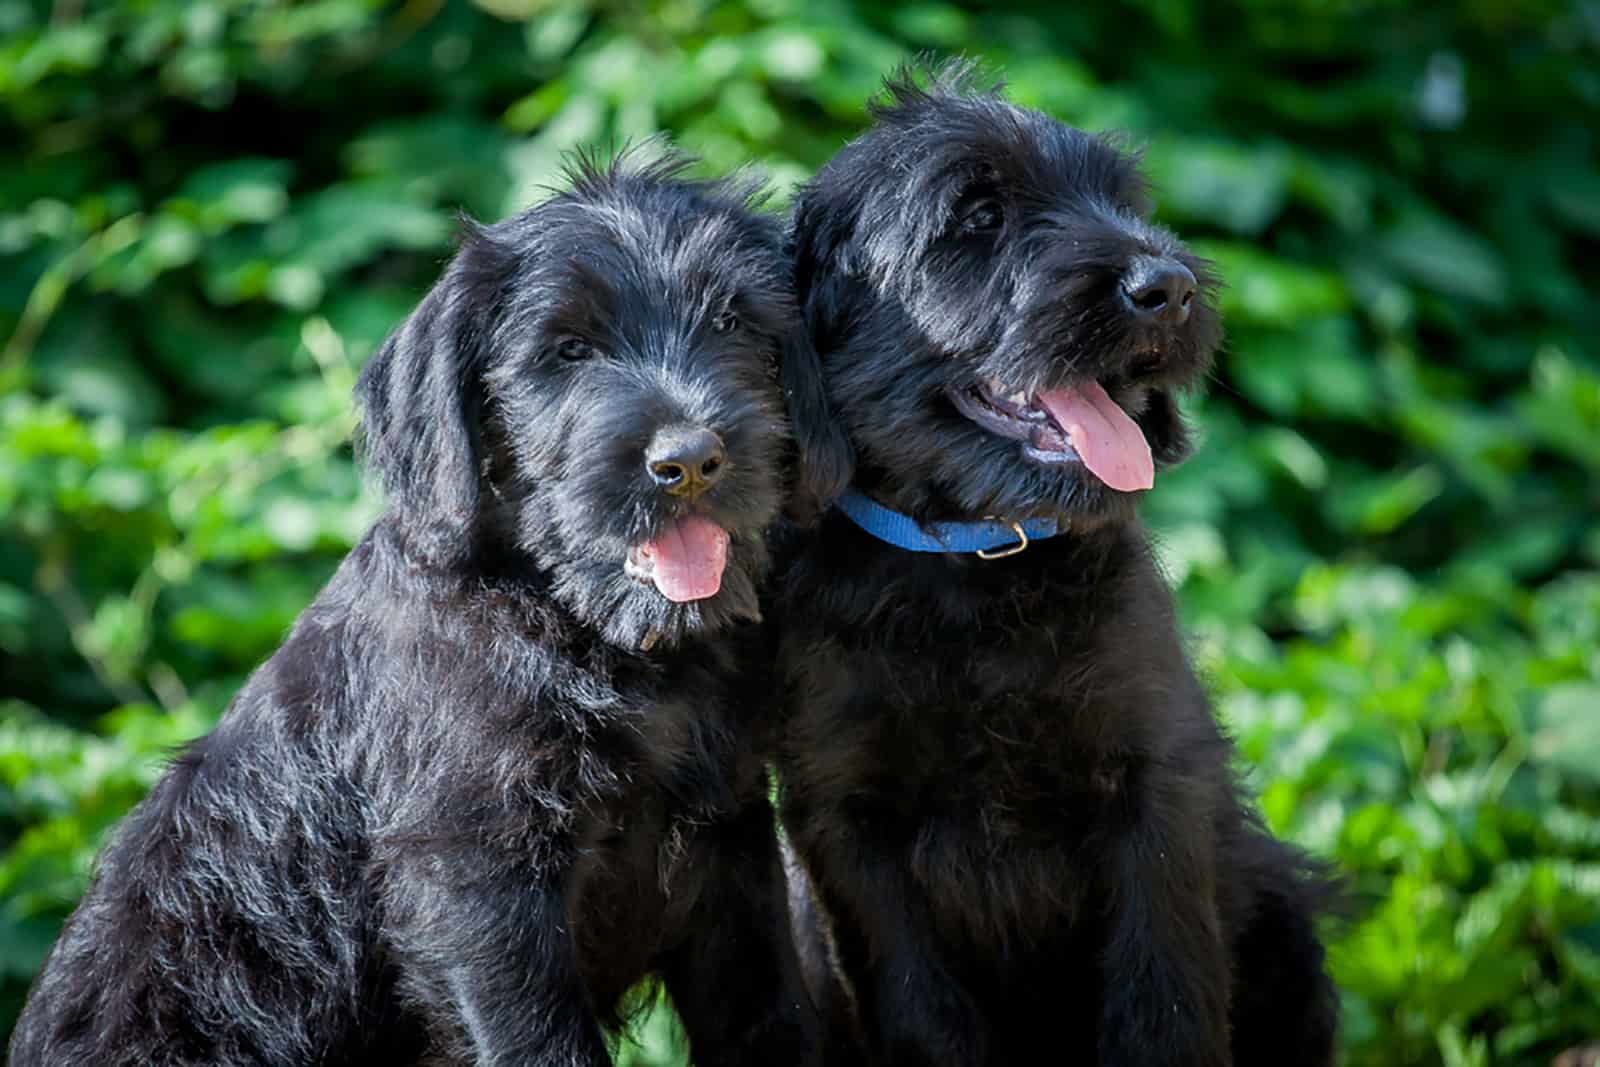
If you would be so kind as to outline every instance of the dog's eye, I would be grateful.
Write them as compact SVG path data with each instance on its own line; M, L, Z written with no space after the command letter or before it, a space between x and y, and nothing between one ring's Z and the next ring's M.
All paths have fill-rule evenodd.
M575 362L589 359L597 355L597 350L592 344L577 338L566 338L559 342L555 348L556 354L563 360Z
M722 334L731 333L739 327L739 319L732 311L724 310L715 316L712 322L712 328L715 333Z
M960 225L963 232L971 234L992 232L1001 228L1004 220L1003 208L998 201L991 199L984 199L976 202L962 214Z

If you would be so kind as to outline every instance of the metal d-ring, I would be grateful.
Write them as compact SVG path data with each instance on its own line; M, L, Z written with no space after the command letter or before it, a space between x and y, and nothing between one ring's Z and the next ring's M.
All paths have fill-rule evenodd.
M974 553L982 560L994 560L1004 558L1018 554L1025 550L1030 543L1027 535L1021 524L1015 521L1006 522L1017 535L1019 539L1018 543L1002 550L978 550ZM1005 521L993 517L989 517L989 521Z

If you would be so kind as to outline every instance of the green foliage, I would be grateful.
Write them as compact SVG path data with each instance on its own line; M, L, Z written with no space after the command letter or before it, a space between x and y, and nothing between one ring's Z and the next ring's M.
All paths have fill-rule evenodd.
M1206 670L1273 825L1349 871L1360 906L1334 938L1353 1065L1535 1065L1600 1030L1600 344L1593 294L1600 289L1600 26L1583 0L1446 3L1141 0L1113 11L1053 2L967 8L934 0L865 9L830 0L679 0L647 7L578 0L377 3L369 0L0 3L0 814L0 1033L87 875L96 844L148 785L171 747L207 728L375 512L347 448L352 373L412 304L446 257L457 210L496 218L530 202L576 144L615 144L666 129L719 172L755 159L785 188L814 169L864 122L863 103L884 71L917 50L972 52L1005 69L1015 98L1092 129L1118 128L1146 147L1164 216L1220 264L1230 340L1208 397L1193 403L1206 443L1195 461L1163 478L1147 509ZM676 1062L670 1017L658 1012L618 1058L636 1064Z

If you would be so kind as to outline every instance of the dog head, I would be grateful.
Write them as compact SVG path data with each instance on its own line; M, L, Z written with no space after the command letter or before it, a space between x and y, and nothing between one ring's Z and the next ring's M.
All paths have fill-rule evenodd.
M1173 393L1201 380L1221 337L1210 273L1172 234L1148 221L1151 206L1134 158L1113 144L1003 100L997 89L976 87L969 66L938 71L925 88L907 75L891 81L872 128L837 154L799 196L792 231L797 289L826 376L828 400L855 450L856 483L889 506L923 519L1050 516L1083 526L1130 517L1136 491L1149 487L1155 467L1184 457L1189 441Z
M467 226L461 248L432 291L364 369L358 386L367 459L381 475L408 556L428 566L525 572L606 639L632 648L671 645L689 634L757 616L756 584L768 558L761 534L783 502L793 456L780 377L815 376L815 357L804 346L778 226L754 210L752 183L690 181L679 156L642 164L626 155L607 167L583 160L573 169L569 188L514 218L489 227Z

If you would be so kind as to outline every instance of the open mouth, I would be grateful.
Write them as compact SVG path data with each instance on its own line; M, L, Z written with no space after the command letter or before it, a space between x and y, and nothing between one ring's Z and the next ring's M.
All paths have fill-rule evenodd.
M1036 394L1010 388L995 378L987 378L947 392L962 415L996 436L1021 441L1025 456L1046 466L1079 463L1108 487L1127 493L1153 486L1154 465L1150 447L1137 423L1112 399L1103 386L1093 380Z
M718 593L727 560L730 540L728 532L708 519L698 516L690 516L663 528L655 537L630 547L624 562L624 572L636 581L653 584L661 595L677 604L710 598Z

